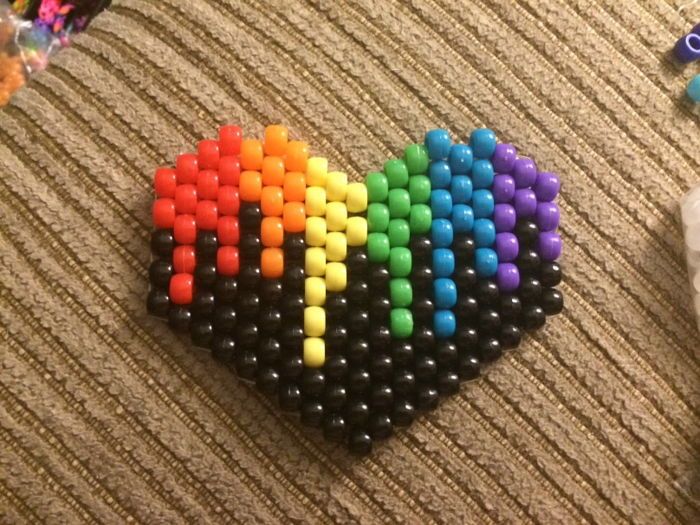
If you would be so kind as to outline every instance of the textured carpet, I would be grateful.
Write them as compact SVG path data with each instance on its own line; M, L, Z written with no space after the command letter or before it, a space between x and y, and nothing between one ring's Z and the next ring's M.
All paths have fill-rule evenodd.
M435 522L452 523L697 523L700 518L700 338L689 308L676 199L697 179L700 163L699 117L682 95L691 72L677 69L667 55L668 47L700 17L700 10L678 13L667 0L488 1L340 2L115 0L115 5L0 113L0 517L3 523ZM441 407L359 460L279 413L274 405L145 312L152 171L224 123L238 123L255 136L270 122L281 122L355 179L420 137L426 129L442 125L461 138L476 125L487 125L563 178L566 311Z

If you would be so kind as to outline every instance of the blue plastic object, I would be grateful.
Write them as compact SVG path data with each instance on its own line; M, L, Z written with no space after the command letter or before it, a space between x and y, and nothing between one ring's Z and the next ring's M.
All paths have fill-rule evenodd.
M472 175L473 187L478 189L489 188L492 186L494 179L494 171L492 163L486 159L479 159L474 162L472 168Z
M483 277L485 278L492 277L496 274L498 267L498 258L496 252L490 248L477 248L475 251L475 270L478 277Z
M437 338L442 339L452 337L456 331L456 319L454 313L451 311L446 309L444 310L437 310L434 314L434 333Z
M473 235L474 241L477 248L493 246L496 240L496 230L494 222L492 220L484 218L474 220Z
M473 186L471 179L467 176L461 175L453 176L451 181L450 188L452 196L453 204L469 204L472 198Z
M473 159L473 153L471 148L465 144L455 144L450 148L449 159L449 164L453 175L464 175L468 174L472 167Z
M434 280L434 295L435 307L439 309L451 309L456 305L457 299L457 288L455 283L452 279L446 278L439 278Z
M454 204L452 210L452 216L451 216L453 227L455 233L469 233L472 231L474 224L474 214L472 208L465 204Z
M454 232L452 222L448 219L443 218L433 219L431 226L431 239L433 244L433 248L447 248L451 246L454 238Z
M485 128L480 128L472 131L470 138L470 144L474 157L487 159L492 156L496 148L497 142L495 133L491 129Z
M451 170L449 164L445 161L432 161L429 168L429 175L432 189L436 189L443 188L441 189L449 188L452 176Z
M448 131L443 129L435 129L427 132L425 136L425 145L431 160L442 160L447 159L452 142Z
M483 189L473 190L472 201L472 206L475 218L486 218L491 217L494 211L495 205L493 194L489 190Z
M434 250L432 254L433 264L433 273L436 278L449 277L455 272L455 259L453 251L447 248L439 248Z
M451 214L453 205L451 193L444 189L436 189L431 192L430 206L431 204L432 216L435 218L449 218Z

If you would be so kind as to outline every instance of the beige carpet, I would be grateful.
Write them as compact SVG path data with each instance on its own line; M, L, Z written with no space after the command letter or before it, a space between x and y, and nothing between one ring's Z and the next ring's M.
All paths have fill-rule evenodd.
M697 64L678 70L665 53L700 17L700 8L679 14L669 0L485 1L314 1L116 0L113 8L0 112L0 514L3 523L429 522L454 523L697 523L700 519L700 337L690 312L676 202L700 176L700 119L682 93ZM338 167L357 177L417 139L430 127L444 126L461 138L474 126L486 124L563 178L566 311L454 398L359 461L278 412L275 406L144 312L148 259L150 182L154 168L230 121L257 135L268 122L283 122Z

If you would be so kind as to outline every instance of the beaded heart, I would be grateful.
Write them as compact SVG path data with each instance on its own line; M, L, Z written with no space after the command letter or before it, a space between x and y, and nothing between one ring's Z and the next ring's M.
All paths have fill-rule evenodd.
M388 437L396 426L408 426L419 411L436 409L440 395L456 394L462 381L478 378L481 366L520 344L523 331L542 328L547 317L563 310L559 258L563 244L557 230L561 213L554 201L561 187L557 175L539 171L533 160L519 156L511 144L498 143L493 130L473 130L468 144L453 143L445 129L428 131L423 144L409 144L401 158L386 161L381 171L368 173L364 182L349 182L344 172L330 171L326 158L310 157L307 143L288 139L286 127L267 126L263 140L244 138L238 126L222 126L218 140L200 141L197 153L179 155L174 168L158 168L154 183L151 288L146 305L151 314L166 318L173 329L190 333L193 344L210 349L216 358L233 366L240 378L255 382L261 391L278 399L281 410L300 413L302 424L322 428L326 439L345 442L353 453L369 454L373 441Z

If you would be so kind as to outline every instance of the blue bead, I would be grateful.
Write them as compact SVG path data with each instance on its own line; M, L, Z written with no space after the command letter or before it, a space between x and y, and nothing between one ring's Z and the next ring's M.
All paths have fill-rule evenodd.
M498 265L498 257L496 252L490 248L477 248L475 251L475 270L478 277L483 277L485 278L492 277L497 273Z
M476 158L490 158L493 154L495 150L497 142L495 133L491 129L485 128L481 128L473 131L470 137L470 143L473 153Z
M454 237L453 226L450 220L442 218L432 220L431 229L431 238L434 248L446 248L451 246Z
M456 305L457 299L457 290L455 282L451 279L447 278L439 278L434 280L434 295L435 307L441 309L451 309Z
M430 180L432 189L445 188L449 187L451 179L451 172L450 167L446 161L439 160L441 161L434 161L430 163L429 172Z
M468 204L472 197L473 186L471 180L468 176L460 175L458 176L453 176L451 181L450 188L452 195L453 204L461 203L462 204Z
M496 230L494 222L489 219L482 218L474 220L473 231L473 235L476 248L483 247L492 247L496 240Z
M451 276L455 270L455 258L452 249L442 248L434 249L432 255L433 263L433 273L436 278Z
M455 233L469 233L472 231L474 224L474 214L472 208L465 204L455 204L452 209L452 216L451 216L453 227Z
M451 145L451 139L447 130L441 129L433 129L435 130L428 131L425 136L425 145L428 151L428 154L431 160L443 160L448 157Z
M452 197L449 191L442 189L437 189L431 191L431 197L430 201L432 214L433 218L446 218L450 217L452 210Z
M456 331L456 319L454 313L449 310L437 310L434 314L434 333L437 338L442 339L452 337Z
M493 194L489 190L483 189L473 190L472 201L472 206L475 218L491 217L494 211L495 205Z
M700 102L700 75L697 75L692 78L687 87L687 93L689 97L695 102Z
M451 147L449 155L449 164L453 175L464 175L468 174L472 166L473 160L473 153L470 147L465 144L456 144Z
M474 162L472 169L472 173L473 187L482 189L491 187L494 180L494 170L491 162L486 159L479 159Z
M678 61L682 63L688 63L700 59L700 36L693 33L689 33L680 38L674 46L674 53Z

